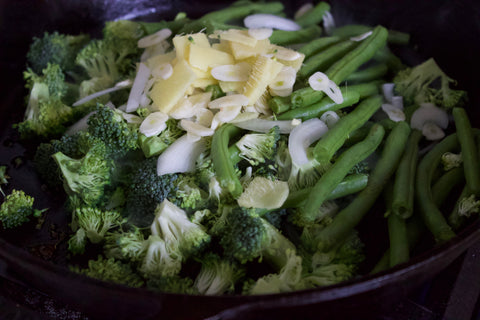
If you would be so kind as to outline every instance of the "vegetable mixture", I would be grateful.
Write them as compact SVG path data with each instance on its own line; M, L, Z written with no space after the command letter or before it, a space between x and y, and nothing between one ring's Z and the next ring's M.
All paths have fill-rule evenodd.
M365 255L364 241L356 228L376 203L385 209L390 245L372 273L408 261L420 236L429 232L436 243L455 238L455 232L475 217L480 205L479 131L472 128L465 110L466 92L454 88L455 81L447 76L432 58L414 66L406 66L389 48L408 45L410 35L380 26L349 25L337 28L327 2L302 6L293 17L286 17L282 3L242 1L194 20L181 12L172 21L142 22L121 20L105 22L102 38L46 32L32 40L24 76L28 93L24 120L15 126L23 139L39 141L33 161L38 174L50 190L62 190L66 193L65 214L71 215L71 232L67 242L70 258L96 252L99 256L85 264L71 262L71 270L101 280L166 292L213 295L278 293L330 285L356 277ZM19 189L4 195L0 210L1 227L8 229L49 214L47 209L34 209L34 199ZM451 213L445 211L442 203L454 188L462 190ZM0 184L8 184L7 167L0 167Z

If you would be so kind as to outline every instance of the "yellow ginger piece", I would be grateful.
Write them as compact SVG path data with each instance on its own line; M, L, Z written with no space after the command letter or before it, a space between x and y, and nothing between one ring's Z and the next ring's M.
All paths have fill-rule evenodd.
M258 40L250 36L246 30L230 29L225 31L221 31L217 33L212 35L212 38L217 38L221 40L226 40L232 42L241 44L252 48L256 46Z
M289 66L295 69L296 72L298 72L302 65L305 58L304 54L291 49L275 45L270 45L269 49L267 49L273 56L275 60L281 63L286 66Z
M188 60L191 66L204 71L208 71L212 67L219 65L223 65L232 64L235 62L233 56L229 54L222 51L216 50L210 47L205 47L193 44L191 44L190 47L189 57Z
M267 39L263 40L257 40L256 46L252 47L248 46L241 43L235 42L230 41L230 49L236 60L242 60L259 55L266 54L270 48L270 41Z
M276 77L283 67L284 65L265 56L258 56L253 64L251 73L247 82L243 93L249 100L249 104L252 105L263 95L267 87Z
M192 44L203 47L210 48L210 44L207 37L204 33L197 33L181 36L176 36L172 39L174 46L177 59L188 59L189 56L190 46Z
M168 114L175 105L186 93L196 79L196 75L192 69L185 60L179 60L173 67L173 73L167 80L160 80L155 83L151 91L150 96L153 102L153 109L164 112L164 113Z

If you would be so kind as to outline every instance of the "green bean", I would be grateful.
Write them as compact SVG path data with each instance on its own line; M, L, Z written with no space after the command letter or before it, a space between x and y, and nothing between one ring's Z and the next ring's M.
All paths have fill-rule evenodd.
M145 31L147 35L153 34L154 33L162 29L167 28L171 30L173 34L177 34L180 29L186 24L190 22L190 18L184 17L182 18L176 19L171 21L167 21L163 20L158 22L138 22L143 28Z
M432 195L434 203L439 204L447 198L453 188L460 183L464 181L463 167L457 167L446 172L433 184L432 189Z
M369 134L364 140L345 150L338 158L335 162L320 178L315 184L305 200L303 206L297 209L295 216L299 218L295 221L308 224L315 221L317 212L323 203L335 188L345 177L354 165L362 161L377 149L383 139L385 131L381 125L374 125L371 129Z
M352 174L345 177L335 188L325 200L332 200L336 199L352 194L356 193L362 190L367 185L368 179L368 174ZM312 187L306 188L291 192L282 207L285 208L289 208L302 206L303 201L307 198L308 194L312 192Z
M374 56L373 59L378 62L385 63L390 71L394 74L396 74L400 71L406 68L406 65L393 53L391 51L388 47L389 46L386 46L380 50L377 51Z
M433 199L431 187L432 177L434 172L438 165L443 154L454 149L458 145L457 134L451 134L437 144L423 157L418 166L417 170L415 188L415 194L419 209L425 224L432 234L437 242L447 241L456 235L455 234L447 223L444 217L438 208Z
M314 8L313 8L296 19L294 21L302 27L306 27L319 24L323 19L324 14L328 11L330 10L330 6L327 2L320 1L320 2L316 4Z
M380 157L375 167L371 173L367 185L355 198L350 204L339 212L334 218L332 223L325 227L320 233L318 249L325 252L331 249L336 243L343 242L370 209L395 171L405 148L410 131L410 126L405 122L397 122L395 126L386 139L384 147Z
M388 226L390 246L390 267L409 261L409 252L408 239L405 219L404 219L396 214L392 213L388 217Z
M378 26L373 29L372 34L365 39L361 41L359 45L353 50L348 53L333 65L325 72L329 79L338 84L345 80L349 75L355 71L362 65L373 57L377 51L384 47L386 43L386 39L388 35L388 31L382 26Z
M318 25L314 25L296 31L274 30L272 34L269 39L271 43L283 46L302 43L308 42L316 38L320 37L322 33L322 29Z
M351 24L340 27L334 29L331 35L338 36L344 38L348 38L360 35L368 32L374 28L364 25L359 25ZM388 36L387 41L392 44L403 45L407 45L410 40L410 36L408 33L402 32L395 30L388 30Z
M338 60L358 45L358 42L347 40L331 46L324 50L316 54L305 60L303 65L297 73L298 77L306 79L315 72L319 71L323 72L336 61Z
M467 185L462 189L462 191L460 195L456 201L455 205L452 211L448 217L448 222L450 226L451 226L453 230L458 230L468 219L468 217L464 216L459 213L459 208L461 204L461 202L472 195L472 192Z
M357 83L370 81L377 80L382 78L386 75L388 71L388 66L384 63L379 63L362 70L357 71L353 73L345 79L345 82L350 83Z
M230 159L229 148L228 148L230 139L240 133L240 129L230 124L223 124L220 128L215 131L212 139L211 156L215 172L218 180L222 188L226 188L231 193L234 198L238 198L243 191L243 189L238 177L236 174L234 165Z
M352 111L339 119L337 123L317 142L313 149L313 153L317 161L322 164L326 164L329 163L334 154L337 152L347 139L351 132L361 127L380 107L383 100L381 96L374 96L364 100Z
M314 40L313 40L299 48L297 51L304 54L305 56L305 60L324 49L340 41L340 37L321 37Z
M356 92L359 94L359 98L362 99L369 97L373 95L379 94L380 85L384 82L380 80L374 80L376 81L365 82L367 83L356 84L352 85L348 84L345 85L345 92L348 92L347 93L351 90Z
M341 104L337 104L332 100L328 97L326 97L319 102L306 107L294 109L290 110L279 115L277 117L278 120L283 120L298 119L307 120L313 118L318 117L322 114L327 111L333 111L338 110L342 108L348 107L353 105L359 101L359 95L356 91L349 89L347 93L347 88L343 88L342 93L344 100Z
M413 212L414 200L414 196L415 176L418 158L418 145L422 135L421 131L417 130L413 130L410 135L406 149L397 169L393 186L392 213L401 218L405 219L411 216Z
M479 155L471 125L466 112L464 108L455 107L452 111L457 132L457 136L460 144L466 183L471 192L477 196L480 196L480 165Z
M270 108L275 114L279 114L288 111L291 107L290 98L289 96L285 97L281 97L278 96L271 98L268 103Z
M185 24L179 32L179 34L188 34L200 32L204 29L206 33L212 33L216 30L240 29L246 29L240 26L232 25L206 18L201 18Z

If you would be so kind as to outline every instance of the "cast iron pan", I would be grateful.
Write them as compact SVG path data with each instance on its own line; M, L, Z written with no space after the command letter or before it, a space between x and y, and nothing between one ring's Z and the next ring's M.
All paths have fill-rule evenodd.
M283 294L259 296L226 296L214 297L165 294L111 284L80 276L69 271L65 240L68 233L69 218L62 208L63 196L43 188L31 165L32 149L28 143L21 145L17 134L10 124L20 121L23 117L25 92L23 88L22 73L25 66L25 56L31 37L40 35L45 31L59 30L65 33L91 32L98 34L104 21L119 18L146 20L170 19L179 11L187 11L192 18L214 9L227 5L230 1L211 1L204 3L197 1L148 0L128 1L105 0L101 1L34 1L18 0L0 4L0 31L1 37L0 64L1 68L0 123L0 165L9 165L8 173L12 178L7 190L19 187L35 197L38 208L49 207L47 217L40 229L35 229L34 222L13 231L0 231L0 276L39 290L73 307L94 319L275 319L364 318L387 310L414 288L431 278L447 266L480 238L480 221L475 221L449 242L433 247L428 234L419 246L419 252L409 262L377 274L363 276L334 286ZM412 35L412 49L393 48L397 54L411 63L433 56L446 73L458 80L459 86L469 92L468 112L475 127L480 127L478 106L480 83L477 79L480 69L477 61L480 51L480 20L479 5L472 0L452 1L357 1L341 0L331 2L333 13L338 25L350 23L379 24L395 29L408 32ZM367 259L362 268L368 272L388 245L385 222L381 210L372 210L360 227L362 238L366 243ZM287 12L293 12L302 2L284 1Z

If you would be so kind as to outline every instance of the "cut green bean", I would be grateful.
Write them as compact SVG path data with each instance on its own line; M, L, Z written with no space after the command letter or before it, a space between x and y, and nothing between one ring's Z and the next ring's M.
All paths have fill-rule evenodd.
M303 65L298 72L298 77L306 79L316 71L325 72L333 63L341 58L347 53L356 47L359 43L355 41L346 40L339 43L335 44L305 60Z
M345 177L335 188L329 195L326 200L332 200L356 193L360 191L367 186L368 178L368 174L353 174ZM299 207L299 206L303 205L303 201L307 198L308 194L312 192L312 187L308 187L310 188L306 188L291 192L282 207L287 208Z
M328 11L330 10L330 6L327 2L319 1L315 6L315 7L305 13L296 19L295 18L295 22L299 25L304 28L310 26L319 24L323 19L324 14Z
M388 224L390 247L390 267L409 261L409 250L406 223L405 219L395 214L391 213L388 217Z
M220 128L216 130L212 138L211 157L216 175L221 187L226 189L231 193L234 198L238 198L244 190L235 171L235 167L230 159L229 144L230 139L240 133L242 130L230 124L223 124Z
M342 92L344 100L341 104L337 104L332 100L328 97L326 97L319 102L306 107L294 109L290 110L279 115L277 117L278 120L283 120L298 119L307 120L313 118L318 117L322 114L327 111L333 111L352 106L359 101L359 94L355 91L350 89L344 88Z
M325 227L320 233L319 238L318 249L325 252L329 251L334 245L345 240L347 237L363 218L373 205L392 175L393 175L397 167L406 145L410 131L410 126L404 122L398 122L386 139L384 147L380 157L375 167L371 173L366 188L361 191L350 204L339 212L334 218L332 223Z
M373 27L364 25L352 24L340 27L336 28L332 31L332 35L337 36L344 38L348 38L357 36L368 32L373 29ZM403 45L407 45L410 40L410 35L407 33L395 30L388 30L388 36L387 41L392 44Z
M390 73L396 74L407 67L394 53L392 53L388 46L385 46L385 47L377 51L374 56L373 59L378 62L385 63L390 71L392 72Z
M385 131L381 125L374 125L371 129L369 135L362 141L349 148L342 153L335 162L320 178L313 187L311 191L301 207L297 209L294 220L297 224L302 225L315 222L319 210L321 206L338 184L343 180L354 165L362 161L376 150L382 141L384 136Z
M306 60L313 55L329 47L330 46L340 42L341 38L339 37L321 37L316 39L315 39L304 45L300 48L297 51L304 54L305 56L305 60Z
M317 24L312 26L295 31L275 30L273 32L269 39L271 43L283 46L308 42L316 38L320 37L322 33L322 29Z
M457 132L457 136L460 144L466 183L471 192L477 196L480 196L480 159L471 125L466 112L463 108L455 107L452 111Z
M451 134L441 141L423 157L419 164L417 169L415 189L415 195L419 209L425 224L434 237L435 241L440 242L447 241L456 235L446 221L442 213L434 202L431 188L432 176L440 161L442 155L446 152L451 151L458 146L457 134Z
M364 100L352 111L338 120L338 121L317 143L314 147L313 153L317 161L322 164L328 164L334 155L346 141L351 132L363 126L366 121L379 109L382 103L383 99L381 96L375 96Z
M357 71L348 76L345 82L350 83L358 83L376 80L383 78L387 74L388 70L388 66L384 63L379 63L362 70Z
M413 130L410 135L406 149L397 169L393 186L392 213L403 219L409 218L413 214L415 178L418 158L418 145L422 135L421 131L417 130Z
M444 173L432 186L432 194L433 200L437 205L446 199L454 187L463 182L464 178L463 167L458 167Z
M359 94L359 98L362 99L378 94L379 94L380 88L383 81L379 80L374 80L376 81L365 82L367 83L356 84L350 85L352 84L346 84L345 87L345 92L347 93L351 90L356 92Z
M271 98L268 103L271 110L276 114L284 113L285 112L291 109L291 105L290 98L289 96L285 97L281 97L277 96L272 98Z

